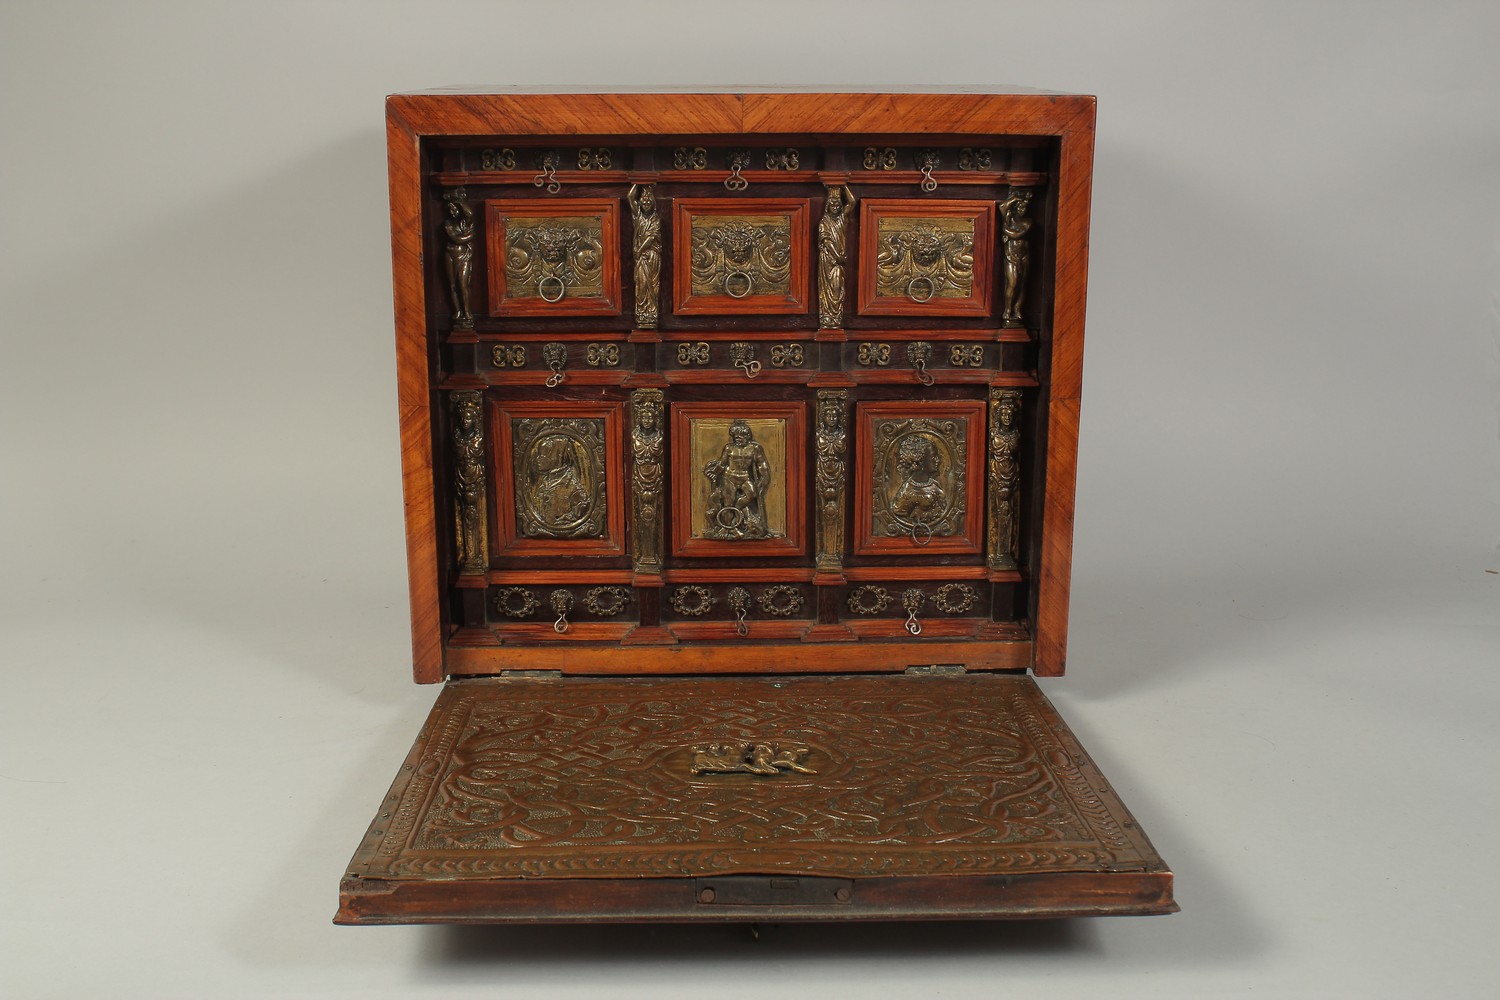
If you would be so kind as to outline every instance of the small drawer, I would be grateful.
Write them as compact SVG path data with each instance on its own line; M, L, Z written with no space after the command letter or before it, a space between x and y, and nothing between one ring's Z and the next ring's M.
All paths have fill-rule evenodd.
M860 204L859 313L866 315L909 316L988 316L991 311L993 293L995 204L989 201L944 201L909 199L867 199Z
M985 404L982 400L864 402L857 405L854 550L857 555L977 554L983 550Z
M674 402L671 409L672 491L671 533L673 554L678 557L725 557L802 556L806 553L805 406L801 401Z
M498 199L485 202L487 233L489 308L491 317L541 316L620 315L621 305L619 199Z
M809 201L805 199L678 199L674 202L673 249L674 312L681 315L801 314L809 311Z
M857 382L885 382L931 384L935 382L983 382L1003 366L1002 345L991 341L941 341L895 338L888 340L853 341L843 345L844 368Z
M991 586L982 581L928 581L890 580L886 581L853 583L840 591L841 618L860 638L971 637L987 624L990 616Z
M494 404L495 444L494 466L498 472L497 553L502 556L617 556L625 553L623 463L621 441L624 403L608 400L594 403L505 401Z
M680 339L673 337L657 347L657 369L672 383L759 381L764 382L805 383L819 370L816 342L785 339L766 340L759 336L727 341L711 334L701 338L687 333Z

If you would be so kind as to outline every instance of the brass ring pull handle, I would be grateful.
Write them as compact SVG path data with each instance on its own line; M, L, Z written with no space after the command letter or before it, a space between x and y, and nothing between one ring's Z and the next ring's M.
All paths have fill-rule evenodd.
M562 186L556 175L557 156L555 152L548 152L540 156L537 164L540 171L533 179L533 184L538 187L544 187L548 194L558 194L561 190Z
M539 280L537 287L538 296L548 303L555 303L565 298L567 287L566 282L561 276L548 274ZM548 295L548 289L555 286L556 290L556 295Z
M550 604L557 617L553 624L554 631L560 634L566 633L570 626L566 616L573 604L573 598L571 592L561 589L552 591L550 598Z
M917 521L912 524L909 534L914 544L921 546L925 546L931 543L933 532L931 526L922 521Z
M551 388L558 386L565 380L564 370L566 366L568 356L566 347L560 343L547 343L543 349L543 357L551 373L544 383L546 387Z
M742 299L748 296L753 289L753 277L743 270L735 270L726 275L722 284L723 292L732 298ZM742 290L737 292L730 284L735 278L742 279L743 283Z
M719 509L715 516L716 522L723 528L732 530L741 526L745 519L745 512L741 508L733 506L724 506Z
M751 598L749 591L742 587L735 587L728 592L727 602L735 617L735 626L736 634L740 637L747 637L749 630L747 621Z
M749 181L742 176L741 171L749 162L749 151L738 151L730 154L728 163L730 170L730 174L723 182L726 189L737 192L746 190L749 185Z
M914 375L917 381L926 387L935 384L936 379L927 370L927 364L932 356L932 345L924 341L915 341L908 344L906 348L906 358L912 366Z
M762 364L756 360L751 360L747 361L738 361L734 364L743 370L748 379L752 379L758 376L762 369Z
M922 625L917 615L925 603L926 599L925 595L918 588L909 588L903 592L901 599L903 608L907 611L907 617L904 623L904 628L912 635L920 635L922 631Z
M915 161L921 173L920 187L923 192L930 193L937 189L938 183L934 175L934 170L940 163L940 153L935 149L925 149L918 152L915 157Z
M922 303L929 302L934 296L936 292L935 282L929 277L921 275L911 278L906 287L907 296L915 302ZM920 283L925 286L926 294L919 296L914 289Z

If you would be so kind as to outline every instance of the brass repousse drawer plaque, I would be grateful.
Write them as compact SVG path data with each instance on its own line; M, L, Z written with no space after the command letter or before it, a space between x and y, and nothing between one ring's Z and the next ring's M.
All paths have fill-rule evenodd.
M680 314L753 314L800 313L808 311L809 202L804 199L685 199L676 199L673 236L675 311Z
M620 313L619 199L551 199L547 201L499 199L486 202L489 297L491 316L612 315Z
M498 549L502 556L512 553L539 555L618 555L624 552L623 399L594 403L504 401L495 404L496 442L495 468L499 471Z
M943 316L984 316L990 313L993 285L995 203L988 201L935 201L900 199L867 199L862 203L859 273L859 313L868 315Z

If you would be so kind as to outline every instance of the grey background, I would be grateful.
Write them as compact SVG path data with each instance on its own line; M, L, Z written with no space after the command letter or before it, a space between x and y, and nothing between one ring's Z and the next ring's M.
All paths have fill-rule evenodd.
M0 623L0 845L0 994L17 997L254 995L652 997L1476 996L1494 990L1496 770L1500 651L1500 319L1500 8L1492 3L595 3L11 3L0 6L0 337ZM454 83L1022 83L1100 95L1070 675L1045 685L1178 873L1180 916L1020 925L773 927L755 944L734 928L540 929L332 928L336 880L435 693L409 683L381 101L386 92Z

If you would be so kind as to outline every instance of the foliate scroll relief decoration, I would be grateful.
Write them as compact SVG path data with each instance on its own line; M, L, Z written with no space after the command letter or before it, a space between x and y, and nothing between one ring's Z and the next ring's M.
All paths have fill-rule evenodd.
M902 684L883 678L834 681L815 692L795 693L752 682L711 693L647 688L623 697L620 688L581 683L563 694L521 681L497 691L455 691L445 696L421 750L422 764L364 872L371 875L446 874L459 879L499 875L668 874L770 865L810 873L860 874L974 871L1142 870L1150 853L1098 776L1083 768L1080 749L1030 683L923 680Z
M748 774L766 777L773 777L788 772L813 775L818 773L806 763L812 751L804 746L762 742L722 742L702 744L693 747L689 774L695 777L712 774Z
M876 535L911 537L920 545L934 538L962 533L966 506L966 419L911 418L907 419L882 419L874 421L872 495L873 530Z
M497 344L492 347L491 354L491 361L493 366L499 368L511 367L516 368L524 368L527 364L527 351L525 346L510 344Z
M784 148L768 148L765 153L765 168L769 171L794 171L799 169L800 163L799 151L795 148L788 147Z
M560 539L604 537L607 529L607 495L605 473L605 422L601 419L518 418L512 420L513 468L517 534L522 537Z
M709 344L703 341L679 343L677 347L677 361L680 366L705 366L709 363L711 356L711 349Z
M498 149L487 148L480 151L480 169L484 171L507 171L516 169L517 161L514 150L507 147Z
M633 258L634 262L636 327L640 329L656 329L659 317L659 297L662 256L662 228L653 184L631 185L627 198L632 213L633 225Z
M721 540L762 539L773 537L767 516L766 499L772 487L773 470L764 448L755 438L750 424L742 419L729 423L726 440L718 456L704 466L703 473L708 483L708 498L703 537Z
M877 250L876 273L877 295L909 299L919 302L950 298L968 298L973 294L975 223L973 218L915 218L884 215L877 220Z
M847 225L850 211L855 203L854 195L847 185L831 186L826 187L827 193L823 216L818 226L819 248L819 324L823 329L842 327L845 301L847 253Z
M603 278L604 260L602 218L595 216L529 218L514 215L506 220L506 288L508 298L537 298L554 303L566 297L604 296Z
M934 597L934 602L940 611L949 615L958 615L969 611L976 607L980 599L980 593L970 585L958 583L947 583L938 588Z
M773 585L762 590L756 599L759 606L764 613L774 617L789 617L801 610L804 604L803 595L797 587L790 585Z
M1029 188L1012 188L1006 198L998 203L997 208L1001 218L1004 258L1004 293L1001 318L1004 327L1022 327L1024 322L1021 316L1026 278L1029 266L1028 234L1033 223L1025 217L1033 194Z
M589 613L603 617L611 617L622 613L629 603L630 591L626 588L618 586L602 586L591 588L585 593L584 606Z
M495 593L494 606L499 613L510 618L525 618L535 612L540 605L540 601L534 592L527 588L516 586L502 588Z
M458 187L444 194L445 210L447 217L444 227L446 237L445 266L453 318L452 325L454 329L473 329L474 323L471 302L471 292L474 245L476 230L473 209L469 206L465 187Z
M674 611L681 615L694 617L706 615L717 602L709 588L699 585L686 585L677 587L671 593L669 602Z
M662 502L665 463L663 425L663 391L654 387L634 390L631 405L632 422L631 439L633 457L632 470L632 494L633 498L632 545L634 572L647 574L660 574L662 567L662 545L663 531Z
M992 161L992 150L988 148L979 148L965 147L959 151L958 162L958 169L962 171L985 170L991 169Z
M600 343L589 343L586 348L585 359L587 365L591 367L618 367L621 360L621 346L617 343Z
M459 390L451 393L453 464L457 556L462 574L483 574L487 568L487 491L482 412L482 393L478 390Z
M818 572L837 573L841 571L845 540L845 515L848 474L847 446L848 430L847 402L849 393L843 389L818 390L817 401L815 488L817 501L815 535L817 552L815 565Z
M798 343L790 344L773 344L770 349L770 362L772 366L777 368L792 367L802 367L805 363L805 353L803 345Z
M703 147L676 147L673 152L673 168L679 170L702 170L706 168L708 160L707 150Z
M691 291L693 295L726 295L732 298L791 295L792 221L790 215L738 216L694 215L691 222Z
M1018 499L1020 470L1017 450L1020 436L1019 417L1021 394L1019 389L991 389L990 396L988 478L990 510L987 543L987 562L990 570L1016 570L1019 541Z
M603 147L584 147L579 150L577 159L578 169L587 171L594 170L609 170L612 166L612 155L610 149Z
M846 602L851 614L870 615L882 613L891 604L892 596L886 588L875 585L865 585L851 591Z

